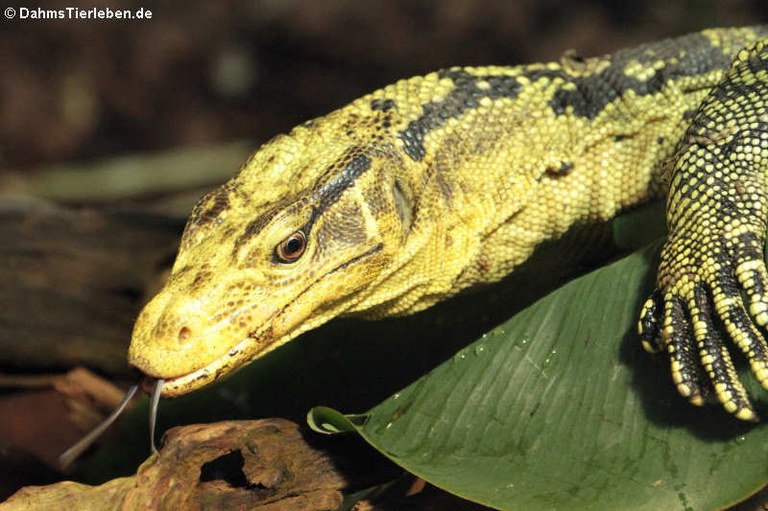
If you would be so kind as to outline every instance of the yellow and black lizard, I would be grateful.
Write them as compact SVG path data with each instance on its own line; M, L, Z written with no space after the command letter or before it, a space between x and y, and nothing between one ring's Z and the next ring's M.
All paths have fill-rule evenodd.
M697 406L713 393L728 412L743 420L758 419L732 364L731 351L737 346L746 356L757 379L768 390L768 275L763 261L768 210L768 44L768 27L759 27L709 30L588 59L567 55L557 62L510 67L457 67L397 82L268 142L249 158L236 177L201 199L189 219L172 273L164 289L147 305L137 320L129 353L130 363L160 385L162 396L181 395L201 387L336 316L348 315L375 317L415 313L476 284L500 280L525 262L540 243L558 238L575 227L597 223L668 192L667 209L669 236L664 248L655 292L642 308L639 333L646 350L667 352L676 389Z

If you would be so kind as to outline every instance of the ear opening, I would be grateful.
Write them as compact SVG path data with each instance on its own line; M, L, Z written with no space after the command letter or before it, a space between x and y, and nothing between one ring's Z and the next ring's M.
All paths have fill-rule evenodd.
M413 208L410 190L406 187L397 179L395 179L393 185L393 193L395 208L400 219L403 230L406 235L410 232L413 220Z

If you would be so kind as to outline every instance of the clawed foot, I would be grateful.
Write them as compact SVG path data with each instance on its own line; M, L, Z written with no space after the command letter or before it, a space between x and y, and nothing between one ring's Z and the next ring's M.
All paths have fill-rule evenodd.
M745 231L737 235L732 231L722 238L712 237L708 244L699 247L690 234L671 236L663 249L658 281L659 286L644 304L639 323L639 331L644 348L650 352L666 351L670 359L672 378L680 394L695 405L702 405L713 396L730 413L743 420L756 421L758 417L735 370L728 346L729 341L739 347L746 357L755 376L764 388L768 389L768 348L764 336L768 322L768 274L763 258L763 241L760 236Z

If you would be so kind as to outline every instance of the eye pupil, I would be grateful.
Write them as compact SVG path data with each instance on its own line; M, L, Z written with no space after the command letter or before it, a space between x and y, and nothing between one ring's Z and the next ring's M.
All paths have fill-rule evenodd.
M289 263L296 261L302 255L306 248L307 241L306 236L302 231L296 231L278 245L276 249L277 258L282 262Z
M286 255L291 255L297 253L301 251L303 246L303 241L302 241L296 237L292 237L287 241L286 248Z

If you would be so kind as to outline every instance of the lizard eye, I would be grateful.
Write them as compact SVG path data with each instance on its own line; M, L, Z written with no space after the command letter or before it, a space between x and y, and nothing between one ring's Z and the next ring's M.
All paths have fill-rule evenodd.
M299 259L306 249L307 239L303 231L299 230L290 235L276 246L275 253L277 260L283 263L292 263Z

